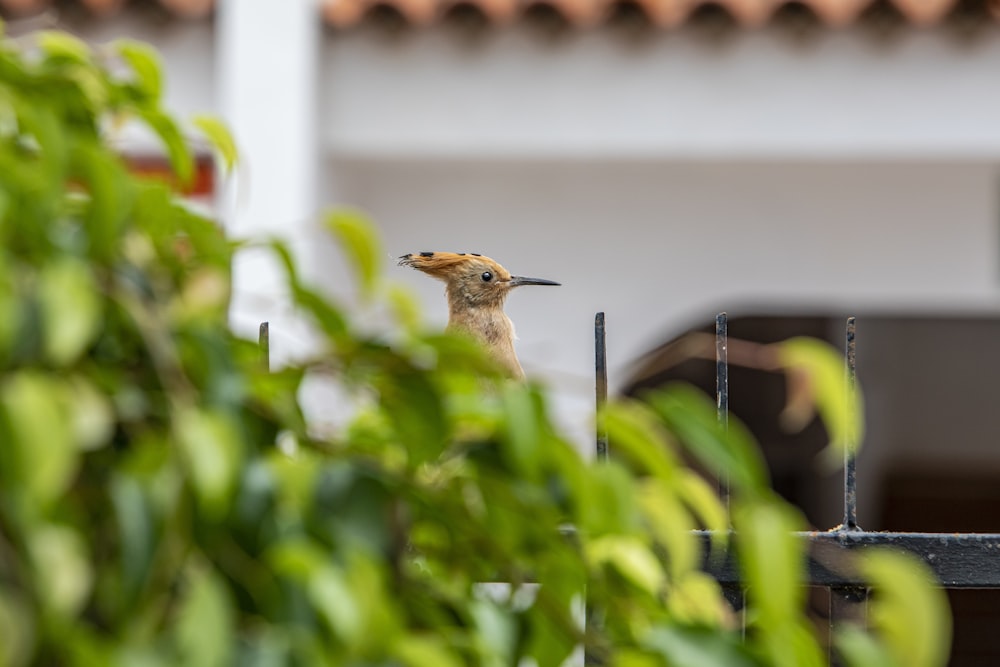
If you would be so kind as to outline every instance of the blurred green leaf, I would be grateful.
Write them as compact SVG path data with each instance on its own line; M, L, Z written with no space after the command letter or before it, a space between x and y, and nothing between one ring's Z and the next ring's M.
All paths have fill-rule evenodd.
M5 446L14 459L6 481L11 487L24 489L23 509L34 512L49 505L65 491L78 467L79 451L73 446L73 435L64 388L57 380L36 372L21 372L6 378L0 386L0 402L9 432L9 439Z
M197 565L188 568L185 594L179 611L176 628L176 641L182 664L198 667L216 667L231 664L235 635L235 623L233 606L223 580L207 565Z
M395 646L393 652L407 667L462 667L467 663L451 650L444 638L432 636L410 636L402 638Z
M391 285L387 288L386 297L396 320L403 329L408 332L413 332L421 325L422 317L420 306L411 291L399 285Z
M113 254L115 245L120 242L120 236L131 209L134 185L129 179L119 158L100 149L89 141L73 143L70 151L73 175L81 180L87 189L89 197L85 201L85 209L88 249L92 255L106 260Z
M793 533L801 527L801 520L788 508L773 502L757 502L742 506L733 514L738 536L736 542L741 556L740 563L759 623L765 628L781 626L800 615L804 594L803 581L806 565L804 541Z
M952 625L947 597L923 562L908 553L886 549L879 549L859 554L859 571L872 585L873 598L869 603L868 621L883 639L898 664L916 667L939 667L947 664L950 651Z
M673 490L660 480L646 480L639 489L638 499L643 510L651 533L662 543L668 555L668 570L672 581L677 581L699 565L700 545L694 532L695 522Z
M33 559L37 587L41 594L41 600L48 611L57 615L71 617L80 610L90 592L93 581L90 556L82 537L69 527L53 524L44 524L31 528L28 547Z
M21 329L24 315L24 306L13 283L12 271L6 261L0 261L0 365L10 355L15 344L17 335Z
M51 57L61 58L76 62L85 63L90 60L90 48L85 42L65 32L57 31L44 31L37 34L38 44L42 51Z
M594 538L608 534L635 530L640 524L641 515L638 510L639 495L628 472L622 466L612 463L589 466L581 485L582 496L577 500L580 504L579 510L578 527Z
M182 134L176 121L165 113L153 108L145 108L140 111L140 115L144 122L159 136L167 152L172 168L182 187L186 188L191 184L194 173L194 160L188 143Z
M610 565L620 574L641 589L652 595L660 594L666 582L665 574L659 561L646 544L636 537L626 536L608 535L591 540L587 546L587 558L594 566Z
M543 426L545 418L541 395L529 388L513 382L503 387L502 396L506 428L502 440L502 450L515 470L521 475L534 479L540 473L543 456Z
M119 475L113 479L110 494L118 525L121 544L121 563L124 584L122 594L126 602L133 602L140 588L145 581L153 558L155 539L155 520L140 482L131 476Z
M0 587L0 665L15 667L28 664L32 648L35 642L34 631L31 616L31 610L23 600L10 590Z
M342 246L345 254L354 271L356 279L364 296L371 296L378 282L382 265L383 252L375 227L368 218L359 212L345 209L341 209L328 214L325 220L325 224Z
M227 173L232 171L238 160L238 150L234 139L225 124L215 117L206 115L196 115L191 121L211 143L223 161L224 168Z
M815 339L801 337L788 340L778 345L781 362L792 378L793 387L798 387L798 396L794 391L782 419L792 428L803 428L812 416L811 407L816 406L830 437L832 463L841 465L845 451L855 451L863 436L864 412L860 388L856 386L853 392L849 391L844 359L837 351L827 344Z
M703 628L660 626L650 630L642 639L643 645L662 656L669 667L706 667L710 665L718 665L728 667L754 667L758 664L749 658L740 647L738 637L731 635L721 635L717 632Z
M665 422L668 427L703 465L720 477L727 477L735 493L760 494L767 488L768 478L765 465L748 431L738 420L730 418L728 429L719 424L715 407L706 397L694 388L683 385L671 385L665 389L647 393L643 397Z
M113 434L115 416L110 400L83 376L76 376L68 380L67 390L71 408L74 439L79 447L86 450L99 448L107 444Z
M101 323L102 305L93 276L87 265L80 261L68 257L44 267L39 282L39 298L43 321L43 339L47 356L57 365L66 365L75 361L94 338Z
M162 94L163 86L160 57L155 50L148 45L134 40L124 39L116 41L113 45L124 61L128 63L135 76L135 85L153 102L159 101Z
M879 642L876 638L856 627L848 626L839 630L835 636L835 646L844 664L849 667L898 667L898 663L885 645Z
M715 489L711 487L705 479L692 471L684 470L678 475L677 484L677 490L680 497L699 520L705 529L713 531L724 540L729 527L728 514Z
M781 667L807 667L825 664L823 652L804 618L804 608L806 560L805 541L794 532L802 529L802 520L793 508L775 500L757 500L738 508L734 515L739 562L747 588L749 603L747 615L757 640L756 644L766 663Z
M616 457L624 458L642 471L646 471L663 479L671 479L679 466L670 451L667 436L655 414L646 406L636 401L615 401L607 404L598 416L601 427L607 431Z
M696 569L688 572L672 586L668 602L671 613L681 624L709 628L725 628L733 613L723 594L719 583L709 575Z
M428 375L415 369L400 365L392 373L373 378L374 387L379 391L382 408L396 431L396 438L405 446L410 458L411 464L415 465L436 459L444 450L448 436L448 421L436 387L432 383Z
M175 417L176 437L191 475L192 482L204 509L210 516L219 517L229 508L242 463L243 449L237 430L230 420L223 415L193 408L182 408Z

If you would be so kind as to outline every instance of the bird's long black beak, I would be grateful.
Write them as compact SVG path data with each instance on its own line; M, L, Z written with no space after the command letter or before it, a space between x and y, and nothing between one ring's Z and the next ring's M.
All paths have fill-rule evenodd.
M510 286L514 287L526 285L538 285L559 286L562 284L551 280L550 280L517 276L512 276L509 282Z

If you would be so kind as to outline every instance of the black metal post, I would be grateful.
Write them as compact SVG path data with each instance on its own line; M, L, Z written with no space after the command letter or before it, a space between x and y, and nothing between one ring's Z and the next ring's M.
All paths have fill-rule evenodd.
M724 429L728 430L729 413L728 360L728 317L726 312L721 312L716 317L716 338L715 342L716 356L716 391L717 417L720 424ZM728 512L730 490L728 477L724 475L718 480L719 486L719 493Z
M595 388L597 413L601 411L607 400L608 391L607 384L606 337L605 312L598 312L595 317L595 367L596 383ZM608 456L608 434L598 422L596 437L596 453L598 460L606 460Z
M728 353L728 316L726 312L721 312L716 317L716 339L715 343L716 355L716 391L717 419L722 428L728 431L729 417ZM742 586L739 582L721 583L724 595L732 608L740 614L741 631L745 632L745 620L742 613L745 607L745 594ZM728 476L723 475L718 479L719 493L728 515L730 507L730 484Z
M259 326L259 337L258 342L260 350L261 362L265 369L270 370L269 339L269 322L264 321Z
M857 520L856 465L856 449L859 443L855 442L845 443L844 486L844 511L843 530L860 530ZM851 401L853 402L856 389L856 318L852 316L847 319L846 330L846 367L847 389ZM856 419L857 415L851 414L848 419Z
M832 653L833 636L840 625L847 623L865 625L867 620L867 604L868 590L863 586L831 586L829 590L830 598L829 602L831 651L830 657L831 665L840 665L839 657ZM865 533L857 521L856 460L857 442L846 442L845 446L844 461L844 515L841 531L861 534ZM847 319L846 326L845 355L845 371L849 405L853 405L856 389L856 318L852 316ZM848 419L856 419L857 415L849 414ZM854 432L852 428L847 432Z

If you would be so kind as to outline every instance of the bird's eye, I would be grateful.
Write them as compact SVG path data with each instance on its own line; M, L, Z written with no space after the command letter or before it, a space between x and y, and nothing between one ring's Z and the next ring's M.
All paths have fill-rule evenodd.
M492 280L493 276L494 275L490 272L488 271L481 273L481 277L484 282L488 282Z

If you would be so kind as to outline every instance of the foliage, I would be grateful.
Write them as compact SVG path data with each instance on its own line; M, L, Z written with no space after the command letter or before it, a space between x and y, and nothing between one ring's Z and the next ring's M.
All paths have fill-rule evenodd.
M0 52L0 664L381 665L423 666L560 664L577 645L615 665L809 665L823 662L826 655L803 610L801 517L769 492L765 467L744 428L720 429L710 403L686 387L670 387L641 403L614 403L603 416L618 457L608 464L587 462L553 427L541 387L505 383L473 342L422 328L409 296L382 280L378 244L365 218L351 212L332 215L328 226L350 251L367 304L396 313L396 330L377 335L358 330L349 314L302 281L287 250L273 246L287 267L291 298L327 343L318 360L269 372L253 343L235 338L226 325L233 246L213 222L189 210L161 184L132 177L104 139L107 128L137 118L159 134L181 180L191 173L191 157L180 126L160 107L162 75L152 50L127 42L95 52L63 34L40 35L26 51L6 40ZM866 571L888 594L878 602L879 634L853 630L843 638L844 656L859 665L872 656L900 665L939 665L945 640L940 591L887 556L871 559ZM682 464L681 446L734 484L732 523L751 598L745 642L715 582L702 573L697 528L713 529L717 548L725 545L730 518L708 483ZM297 400L305 377L330 373L360 408L336 434L310 431ZM197 121L231 164L235 146L219 123ZM792 355L799 366L823 365L801 344ZM820 415L845 412L820 402ZM891 621L910 618L916 631Z

